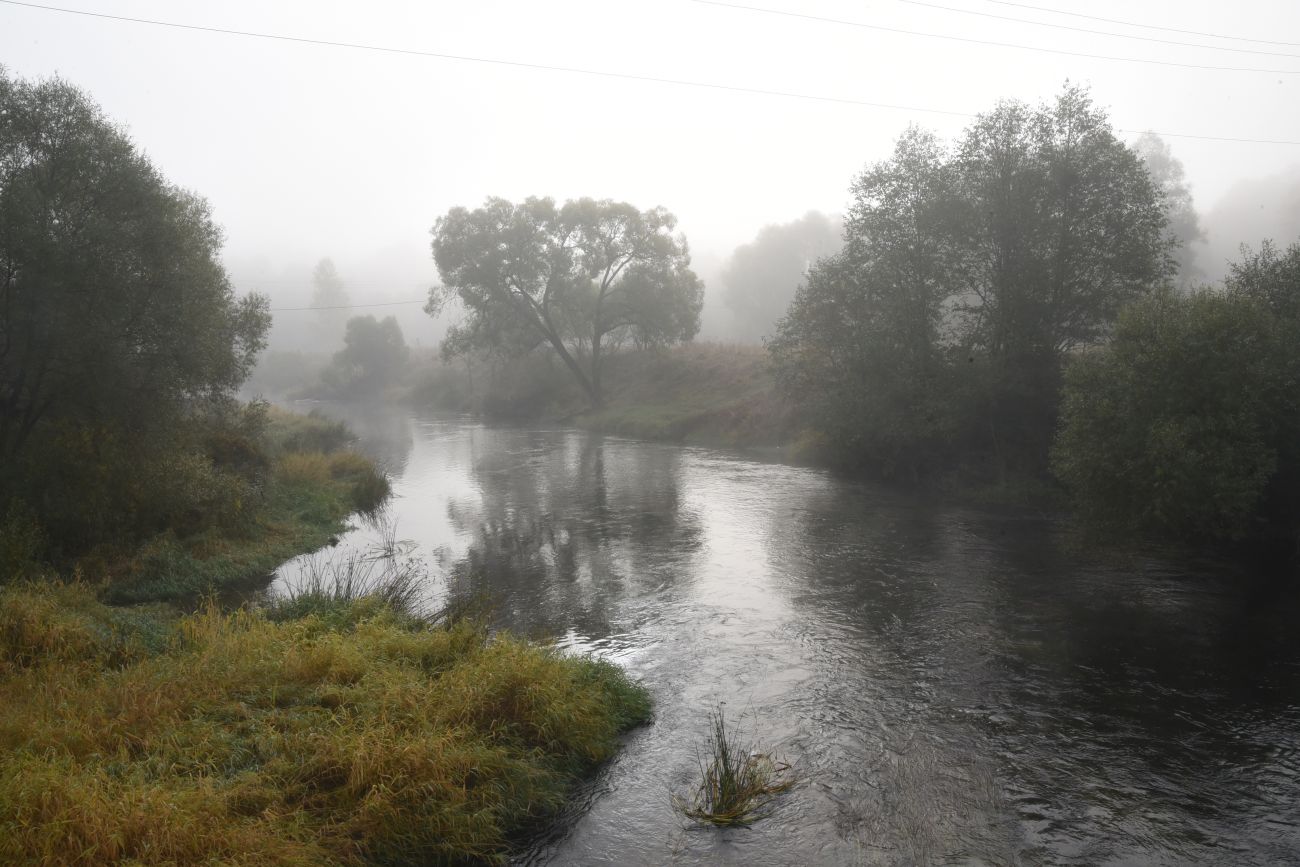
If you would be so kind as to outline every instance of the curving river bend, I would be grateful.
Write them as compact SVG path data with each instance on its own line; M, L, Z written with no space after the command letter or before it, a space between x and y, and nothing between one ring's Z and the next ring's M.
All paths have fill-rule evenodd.
M1098 560L1070 550L1059 527L1047 519L960 507L724 451L633 441L564 429L495 428L468 419L329 405L322 410L348 421L395 480L391 519L430 563L430 592L438 599L488 593L500 626L617 660L652 691L657 712L549 833L519 859L526 864L1076 864L1099 865L1300 863L1300 593L1287 584L1265 586L1219 566ZM672 793L688 793L711 709L719 702L762 742L795 765L802 783L750 830L688 830L671 804ZM363 527L343 538L342 550L372 545L377 531ZM290 561L278 580L290 580L302 563Z

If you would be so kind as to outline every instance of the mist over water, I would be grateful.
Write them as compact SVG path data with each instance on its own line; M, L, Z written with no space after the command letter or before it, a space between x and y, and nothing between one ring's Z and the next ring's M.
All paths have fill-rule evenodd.
M1034 514L980 511L716 450L636 442L559 428L491 428L470 420L329 406L362 433L364 447L393 472L395 493L388 519L430 559L430 589L435 602L487 594L496 625L617 660L651 689L656 722L629 735L625 750L581 793L564 820L522 856L519 863L590 864L996 863L1053 864L1276 864L1300 858L1299 707L1300 647L1291 628L1300 610L1294 587L1248 591L1224 566L1148 559L1104 562L1079 555L1053 520ZM718 702L796 769L801 782L753 829L707 833L686 830L670 799L690 788L711 707ZM361 529L344 538L336 557L374 542L376 530Z

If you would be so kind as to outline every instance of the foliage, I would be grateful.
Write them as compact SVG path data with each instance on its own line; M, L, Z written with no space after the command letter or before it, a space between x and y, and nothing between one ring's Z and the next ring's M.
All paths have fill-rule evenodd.
M1162 200L1137 156L1116 139L1106 117L1080 88L1067 87L1053 103L1034 107L1007 101L978 118L951 151L929 133L913 128L901 137L891 158L867 169L855 182L842 252L815 265L769 344L778 379L846 463L889 477L915 480L959 468L994 478L1043 472L1055 423L1060 370L1068 353L1106 338L1122 305L1159 285L1173 268Z
M316 308L315 314L319 337L323 346L327 349L337 345L343 331L348 315L346 308L351 302L343 282L332 260L324 257L315 266L312 277L313 289L311 300L311 307Z
M21 500L12 500L0 521L0 584L40 572L46 543L45 534L33 510Z
M372 316L361 316L348 319L344 341L344 348L334 355L330 364L322 373L322 382L332 394L343 396L376 395L397 380L407 363L409 352L399 325L394 317L387 317L381 321Z
M81 561L88 574L108 579L107 598L118 603L164 600L193 600L205 593L259 581L263 583L279 564L298 554L320 547L346 527L345 520L354 512L373 512L389 494L388 482L369 460L350 452L301 454L292 452L278 457L272 467L264 496L243 532L233 533L214 526L186 536L169 529L120 552L100 549Z
M697 757L700 769L701 781L695 795L689 802L679 798L678 805L686 816L700 823L718 826L747 826L763 816L776 796L794 786L794 780L783 776L790 767L759 751L755 745L744 739L734 727L728 728L723 707L719 706L710 715L711 732L704 753Z
M1054 469L1071 491L1081 515L1095 525L1194 538L1239 538L1250 528L1265 485L1277 466L1275 411L1287 403L1276 328L1260 305L1244 297L1203 292L1184 299L1165 291L1125 310L1112 345L1075 360L1066 379L1061 430L1054 452Z
M296 413L274 407L268 407L268 424L265 435L268 451L274 455L296 452L333 452L351 444L355 438L345 424L328 418L315 409L306 414Z
M11 78L0 70L0 504L21 498L34 510L54 549L79 549L119 532L146 533L164 510L207 511L215 499L239 499L230 479L200 465L202 449L188 420L219 409L247 375L270 322L265 300L258 296L236 299L219 259L222 236L202 198L168 184L121 130L111 124L83 93L58 79L33 83Z
M1167 232L1177 243L1171 253L1177 265L1179 284L1189 285L1203 276L1203 270L1195 264L1196 252L1193 245L1206 240L1206 234L1194 205L1191 189L1186 180L1183 164L1174 156L1169 145L1155 132L1146 132L1132 146L1141 157L1154 185L1163 197L1169 221Z
M1061 428L1053 453L1053 469L1066 484L1081 515L1090 525L1112 531L1144 531L1184 540L1225 541L1264 537L1294 539L1300 529L1300 400L1294 393L1300 372L1300 244L1281 254L1267 242L1258 253L1244 252L1221 291L1204 290L1185 298L1164 292L1126 309L1112 345L1076 360L1067 376Z
M518 204L492 197L480 209L453 208L434 225L432 249L444 285L431 290L426 311L435 316L454 297L462 304L468 319L450 333L443 352L459 353L475 348L520 355L545 344L558 356L594 406L602 403L602 361L609 344L631 339L640 346L658 346L692 338L698 329L703 287L689 267L690 257L684 237L673 234L677 219L661 207L641 212L630 204L583 198L557 207L553 199L533 197Z
M789 306L795 291L815 262L839 251L842 245L840 220L811 210L800 219L789 223L764 227L753 241L737 248L727 262L721 277L725 290L724 299L734 316L734 335L741 340L756 342L770 333Z
M555 811L578 776L614 753L619 732L648 718L647 695L611 663L565 657L503 635L492 639L471 620L434 627L394 615L381 604L359 599L356 614L334 626L314 616L274 623L256 612L221 613L211 606L178 622L161 643L118 623L129 615L102 608L85 585L45 586L0 590L0 655L20 622L24 657L0 657L0 861L7 863L227 863L325 864L502 862L513 833Z

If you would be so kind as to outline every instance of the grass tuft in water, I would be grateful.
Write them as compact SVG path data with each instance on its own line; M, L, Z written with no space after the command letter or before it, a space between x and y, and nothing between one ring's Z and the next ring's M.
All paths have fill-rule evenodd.
M702 824L718 826L748 826L765 815L775 796L792 788L796 780L789 776L790 766L757 749L757 745L727 723L724 708L720 705L710 714L711 732L704 751L697 754L701 778L697 791L690 800L676 798L678 806L686 816Z

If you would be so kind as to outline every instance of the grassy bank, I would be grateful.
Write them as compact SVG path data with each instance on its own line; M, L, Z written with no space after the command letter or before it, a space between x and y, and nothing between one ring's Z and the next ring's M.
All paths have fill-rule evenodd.
M609 358L606 376L606 405L598 410L578 413L573 419L584 428L639 438L747 447L784 446L794 437L795 419L787 403L778 394L769 370L766 351L758 346L693 343L658 351L624 352Z
M105 585L106 600L113 602L193 601L203 594L261 581L288 558L319 548L345 529L348 515L377 508L388 494L388 483L370 461L346 448L352 437L342 425L317 416L305 416L272 410L255 459L262 465L255 502L248 504L246 517L235 525L209 526L197 533L181 534L168 530L132 547L103 546L77 561L73 569L87 580Z
M0 860L5 863L78 864L107 863L425 864L499 861L516 833L555 811L575 779L614 752L618 733L648 716L647 698L611 664L562 656L504 636L492 639L472 621L436 625L397 614L369 599L350 603L344 617L314 615L278 622L259 612L223 613L212 607L171 623L135 610L105 607L87 585L21 584L0 591Z
M517 836L557 811L574 782L616 750L618 734L649 717L648 696L611 663L569 657L503 635L491 636L477 620L432 618L413 612L411 576L360 580L345 568L260 609L223 610L213 601L189 601L265 577L286 558L317 548L343 529L348 514L377 507L388 494L387 482L370 461L344 448L352 440L345 428L326 419L272 412L255 453L258 498L245 521L183 534L170 531L144 541L136 550L98 548L69 568L76 581L53 581L50 568L0 584L0 864L449 864L501 862Z
M656 350L629 350L607 356L603 376L604 406L595 412L564 366L546 352L513 361L460 360L433 363L407 395L411 403L441 410L476 413L492 419L516 421L563 421L591 430L647 439L747 447L783 446L796 439L796 422L787 402L778 395L765 350L758 346L709 343L692 343Z

